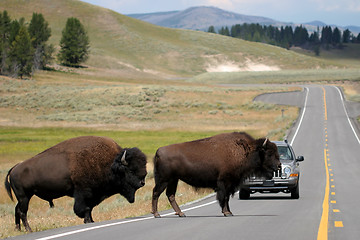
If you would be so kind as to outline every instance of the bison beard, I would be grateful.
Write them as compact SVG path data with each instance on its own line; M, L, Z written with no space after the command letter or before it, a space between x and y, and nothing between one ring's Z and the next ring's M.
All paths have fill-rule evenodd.
M84 223L93 222L91 213L93 208L105 199L117 193L122 194L130 203L134 203L136 190L145 185L146 167L146 156L137 148L123 149L111 139L103 137L88 136L75 138L62 142L27 160L14 166L9 171L5 180L5 187L11 199L13 200L11 189L15 194L18 202L15 208L15 220L16 228L20 231L20 219L27 231L31 231L27 218L28 205L32 196L35 195L47 201L53 206L52 200L64 196L74 197L75 201L74 206L74 211L79 218L84 218Z
M170 203L176 214L181 217L186 215L181 210L176 202L175 197L178 181L181 180L197 188L211 188L216 191L218 200L224 216L232 216L229 206L230 195L233 195L240 184L245 178L252 174L270 177L274 171L280 167L280 163L276 145L264 138L255 140L249 134L235 132L231 133L220 134L209 138L162 147L158 149L154 158L154 168L155 186L153 190L152 205L152 212L155 217L160 217L157 209L158 199L162 192L166 189L166 194Z

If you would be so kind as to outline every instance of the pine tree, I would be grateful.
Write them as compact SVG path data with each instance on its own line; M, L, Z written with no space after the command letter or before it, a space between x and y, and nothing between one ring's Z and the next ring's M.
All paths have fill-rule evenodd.
M226 36L230 36L230 31L228 27L226 26L224 30L224 35Z
M10 51L10 56L12 63L12 70L13 74L20 76L20 78L23 78L23 76L30 76L32 71L32 49L30 36L27 29L24 25L21 25L19 31L18 35L16 36L14 41L12 43Z
M286 26L284 30L285 31L285 35L284 36L289 48L293 45L293 30L291 26Z
M348 29L346 29L343 33L343 42L345 43L349 43L350 41L351 31Z
M212 33L216 33L215 28L214 26L211 26L209 27L207 32Z
M11 21L10 17L8 15L7 11L3 11L3 14L0 13L0 74L4 74L6 71L8 67L7 65L9 48L10 48L10 39Z
M324 28L323 26L321 37L321 42L324 46L325 44L325 49L329 49L332 39L332 30L330 26L325 26Z
M303 45L309 40L309 36L306 28L301 25L299 26L297 26L294 31L294 44L298 46L302 46Z
M339 45L341 40L341 34L340 30L336 27L335 28L333 31L332 37L332 41L331 41L334 46Z
M60 43L61 48L58 57L59 61L64 65L71 66L79 66L79 64L86 61L88 57L89 53L89 39L84 27L81 23L77 18L68 18L66 25L62 33L62 37Z
M32 45L34 49L34 69L44 69L46 65L52 60L52 55L54 51L54 46L46 44L51 35L51 30L48 26L48 22L46 22L42 14L33 13L33 15L30 23L28 29L32 41Z

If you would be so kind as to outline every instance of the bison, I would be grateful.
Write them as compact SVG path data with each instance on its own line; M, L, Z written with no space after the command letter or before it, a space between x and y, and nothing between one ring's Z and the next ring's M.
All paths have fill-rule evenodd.
M153 189L152 204L152 212L155 217L160 217L157 207L158 203L158 199L162 192L166 189L166 194L170 203L176 214L181 217L185 216L179 207L175 199L175 194L179 179L196 188L211 188L215 190L222 212L226 216L232 216L229 206L229 201L230 195L233 195L238 188L241 182L247 177L252 174L263 176L270 179L274 171L279 169L281 165L276 145L265 138L255 140L249 135L243 132L234 132L216 135L211 137L194 141L170 145L158 149L154 158L154 169L155 185Z
M128 148L122 149L114 140L105 137L89 136L84 136L67 140L60 143L27 160L16 165L10 169L5 179L5 187L11 199L13 200L11 189L13 190L18 202L15 208L15 220L16 228L20 231L20 218L27 232L31 230L27 220L27 214L29 201L33 195L49 202L51 207L53 207L52 200L64 196L69 196L75 198L73 210L77 216L84 219L84 223L94 222L91 213L93 208L105 199L115 194L120 193L132 204L135 200L135 194L136 190L145 185L145 178L147 174L146 167L146 156L137 148Z

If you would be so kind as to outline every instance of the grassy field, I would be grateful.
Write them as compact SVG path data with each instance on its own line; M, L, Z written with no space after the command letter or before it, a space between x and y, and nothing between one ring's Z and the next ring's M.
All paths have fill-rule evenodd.
M237 130L256 129L256 124L276 126L273 122L281 115L281 109L276 106L253 103L252 99L257 95L267 91L274 91L266 87L262 88L256 87L216 87L209 85L181 84L180 82L171 84L160 82L152 84L135 84L123 82L78 81L74 83L61 80L67 74L56 74L44 81L40 75L37 81L27 81L11 80L4 78L0 78L0 117L1 125L8 126L24 126L31 127L54 126L64 127L68 126L82 127L109 128L121 130L149 130L166 129L189 130ZM288 90L290 87L277 87L276 91ZM293 117L293 111L288 110L289 115ZM265 130L262 135L269 134Z

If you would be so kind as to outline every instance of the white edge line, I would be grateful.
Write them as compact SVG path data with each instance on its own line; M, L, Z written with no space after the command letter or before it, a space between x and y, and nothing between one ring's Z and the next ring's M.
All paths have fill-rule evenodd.
M356 139L357 139L357 140L360 145L360 141L354 128L352 123L351 122L351 121L348 114L345 106L345 102L341 92L339 88L340 87L335 87L337 90L339 94L342 101L342 103L344 110L345 113L350 126L354 134Z
M306 91L306 95L304 103L304 105L301 117L297 128L290 144L291 145L293 145L293 143L297 135L303 120L304 115L306 110L306 108L308 97L309 89L306 87L304 87Z
M135 219L119 222L106 224L104 225L96 226L83 229L76 230L59 234L54 235L46 237L40 238L35 239L38 240L46 240L58 238L67 236L83 232L108 227L119 225L136 222L154 219L154 218L152 215L151 217L147 217L143 218ZM218 202L215 200L204 204L192 207L182 210L184 212L188 211L207 206ZM161 215L163 216L167 216L175 214L175 212L169 212L171 213L163 214Z

